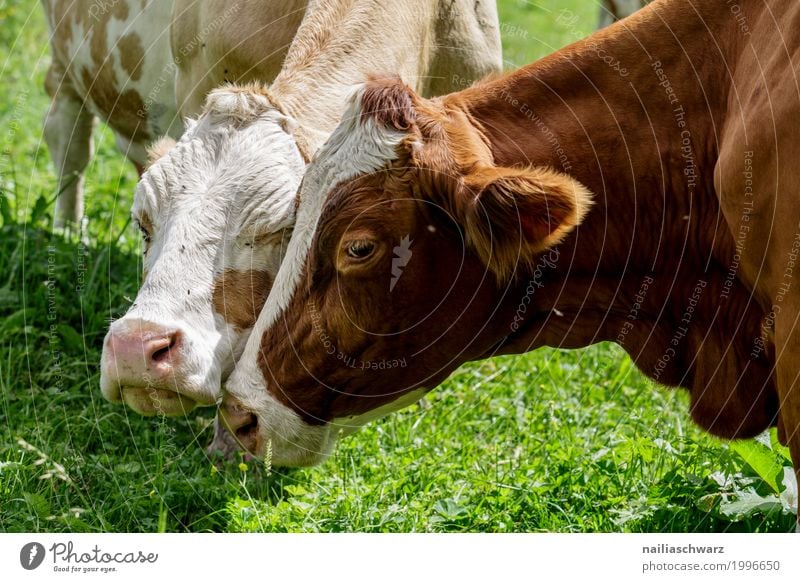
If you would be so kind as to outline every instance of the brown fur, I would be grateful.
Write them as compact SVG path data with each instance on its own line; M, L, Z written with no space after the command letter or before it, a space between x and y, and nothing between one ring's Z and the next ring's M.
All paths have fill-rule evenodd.
M477 170L469 174L464 181L468 192L457 196L457 203L467 207L457 213L463 218L467 241L502 284L506 282L512 274L530 267L538 254L562 241L581 221L591 207L591 193L578 182L567 175L545 168L526 168L522 169L489 167Z
M396 76L388 79L374 77L367 83L361 99L361 116L363 121L371 118L383 126L400 131L406 131L410 129L414 121L414 110L413 91Z
M136 81L140 79L142 74L142 66L145 58L144 51L139 34L127 34L118 41L117 46L120 52L121 64L132 80Z
M273 283L271 276L267 272L254 270L244 271L230 269L225 271L214 281L212 300L215 312L219 314L229 323L241 330L252 327L268 295Z

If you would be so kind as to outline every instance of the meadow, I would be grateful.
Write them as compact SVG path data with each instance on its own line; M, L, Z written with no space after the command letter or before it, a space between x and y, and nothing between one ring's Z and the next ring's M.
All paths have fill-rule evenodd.
M642 375L619 347L604 344L577 351L543 349L525 356L500 358L466 365L426 398L427 405L416 405L370 425L341 442L327 464L311 469L284 471L241 459L222 464L203 453L213 433L214 409L204 409L185 418L144 418L102 399L98 384L101 344L110 320L126 312L140 281L140 242L128 214L137 174L117 151L109 131L97 131L94 155L86 177L88 235L85 239L53 232L55 173L40 130L48 99L42 86L49 59L46 28L39 1L0 0L0 166L0 531L69 532L99 531L426 532L791 531L795 521L790 509L798 494L793 479L786 476L787 456L771 434L735 445L709 437L690 422L686 393L656 386ZM507 69L521 66L593 31L599 10L594 0L499 1Z

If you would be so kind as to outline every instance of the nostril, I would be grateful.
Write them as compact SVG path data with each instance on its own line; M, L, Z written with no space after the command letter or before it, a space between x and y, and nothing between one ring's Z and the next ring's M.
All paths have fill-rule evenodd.
M258 428L258 420L255 414L249 413L247 417L247 422L243 425L236 429L236 436L242 439L248 439L257 436Z
M171 346L167 346L156 351L152 354L151 358L154 362L158 363L168 358L170 353Z
M151 360L155 363L159 363L170 358L172 350L176 349L178 345L179 337L177 333L169 337L169 343L160 348L155 350L151 355Z

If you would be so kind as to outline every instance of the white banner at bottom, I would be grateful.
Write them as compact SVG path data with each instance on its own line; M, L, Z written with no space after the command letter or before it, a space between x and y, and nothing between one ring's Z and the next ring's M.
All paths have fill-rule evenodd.
M172 575L185 579L210 580L237 580L239 576L267 580L383 581L438 580L523 580L594 579L611 575L616 582L628 580L758 580L769 581L798 580L800 536L787 534L302 534L0 534L0 580L163 580Z

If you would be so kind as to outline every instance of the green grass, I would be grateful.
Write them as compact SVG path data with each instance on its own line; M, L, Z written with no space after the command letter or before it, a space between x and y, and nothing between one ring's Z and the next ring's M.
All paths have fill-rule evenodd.
M38 1L0 2L0 46L11 47L0 64L0 271L6 276L0 283L0 531L560 531L789 531L794 519L780 508L778 475L787 461L762 444L741 453L701 432L689 422L685 394L656 387L637 372L621 350L608 344L573 352L550 350L467 365L427 398L430 407L412 406L345 439L324 467L292 471L235 463L217 469L204 455L214 410L205 410L186 419L144 419L101 399L98 384L98 361L108 320L124 312L139 285L137 236L127 224L135 172L116 152L109 131L98 131L95 156L87 176L87 205L90 222L90 246L50 232L55 177L41 138L41 119L48 102L41 86L48 58L47 37ZM532 2L501 1L507 67L519 66L591 31L598 11L593 2L579 0ZM578 20L555 17L565 8Z

